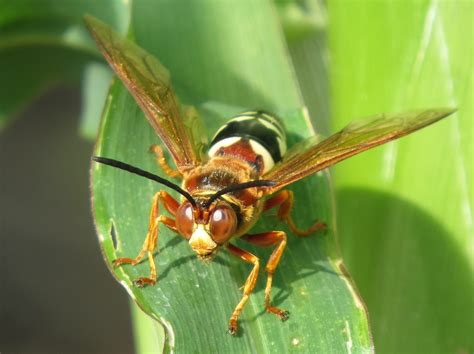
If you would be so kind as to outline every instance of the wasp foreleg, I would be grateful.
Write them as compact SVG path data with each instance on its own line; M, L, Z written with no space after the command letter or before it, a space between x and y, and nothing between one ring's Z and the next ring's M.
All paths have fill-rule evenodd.
M159 215L159 204L162 200L165 209L174 216L179 205L177 201L167 193L164 191L159 191L153 198L150 214L150 219L148 232L139 254L134 258L116 258L112 264L114 268L126 264L137 265L147 253L150 265L150 277L142 277L135 280L134 284L139 287L142 287L149 284L155 284L157 275L156 268L153 257L153 253L157 246L158 232L159 223L162 223L172 230L177 231L176 227L175 220L163 215Z
M174 169L169 166L164 155L163 149L158 145L155 144L150 147L150 152L154 153L156 156L156 160L166 174L170 177L177 177L182 176L180 172Z
M243 294L242 298L234 310L229 321L228 333L232 335L236 334L238 327L237 321L239 316L249 297L255 286L258 277L259 267L259 258L247 251L241 249L229 243L227 246L228 250L234 255L245 261L254 265L253 268L246 281L243 288Z
M284 190L273 196L265 202L263 211L265 211L274 207L279 206L277 215L279 219L285 221L288 225L291 231L297 236L307 236L316 231L321 230L325 231L327 227L325 223L317 221L310 227L308 229L304 230L297 228L291 216L291 212L294 203L294 199L293 192L288 190Z
M278 308L271 305L271 299L270 301L273 275L279 263L287 242L287 238L285 232L281 231L272 231L263 233L251 235L244 235L242 239L254 245L265 247L276 245L276 247L273 251L267 263L265 270L268 274L265 292L265 305L266 311L278 315L283 322L289 318L289 312Z

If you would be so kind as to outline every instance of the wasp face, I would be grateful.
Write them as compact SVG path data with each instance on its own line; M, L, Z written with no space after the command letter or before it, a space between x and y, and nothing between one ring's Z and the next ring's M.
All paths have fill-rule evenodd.
M196 253L199 259L205 261L210 261L215 255L219 247L224 244L231 238L237 227L237 217L231 206L225 202L219 202L208 207L201 207L195 208L186 200L178 209L176 215L176 223L178 231L189 240L189 244Z

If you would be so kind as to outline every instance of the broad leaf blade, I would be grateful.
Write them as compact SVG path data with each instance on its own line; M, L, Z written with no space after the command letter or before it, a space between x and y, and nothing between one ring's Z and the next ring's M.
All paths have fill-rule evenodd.
M371 341L365 309L348 280L343 274L332 232L325 236L318 235L298 240L275 217L267 216L254 228L254 232L281 229L288 232L289 244L276 274L273 294L274 304L291 311L293 317L284 323L264 311L263 302L265 275L262 271L254 293L241 316L239 337L233 338L226 334L227 322L241 295L240 288L252 268L223 251L210 265L200 264L183 238L161 228L159 238L160 253L154 256L158 269L158 285L144 289L137 289L131 285L131 280L149 273L148 263L144 262L136 267L121 267L114 272L143 310L165 324L167 332L166 350L174 349L178 352L320 352L371 351ZM292 143L309 134L310 129L303 114L286 114L297 111L302 104L285 48L275 9L268 2L250 3L170 3L155 5L137 0L134 7L132 24L134 36L141 45L158 57L169 70L181 101L199 107L207 101L219 101L229 105L248 107L261 107L283 113ZM98 232L108 264L118 256L136 256L146 235L150 200L160 187L134 176L104 166L93 166L93 189L95 214ZM97 155L118 159L161 174L148 150L149 145L159 142L143 115L120 83L116 82L111 90L96 151ZM316 217L327 221L333 231L330 188L326 175L320 174L294 186L297 203L294 213L300 226L310 226ZM224 116L206 115L206 128L211 132L224 122ZM256 249L238 241L238 245L255 253L265 262L271 250ZM116 251L111 235L111 227L118 246Z
M359 4L336 1L329 5L331 29L330 45L332 57L334 127L341 127L354 118L381 111L397 111L446 105L458 108L458 112L445 120L399 141L347 161L335 168L338 206L339 226L345 258L367 302L373 323L375 346L379 352L469 352L473 350L474 319L472 312L474 295L472 238L473 232L472 153L473 23L473 2L448 2L430 1Z
M126 26L128 12L125 3L111 0L97 2L92 0L74 1L32 0L24 0L14 1L8 0L0 3L0 67L4 69L1 76L0 99L0 128L4 126L16 113L22 109L32 100L48 89L61 84L78 84L85 68L89 63L101 60L93 49L93 43L82 24L82 16L86 13L90 13L114 24L122 29ZM87 106L84 112L97 111L96 107ZM86 104L93 101L89 100Z

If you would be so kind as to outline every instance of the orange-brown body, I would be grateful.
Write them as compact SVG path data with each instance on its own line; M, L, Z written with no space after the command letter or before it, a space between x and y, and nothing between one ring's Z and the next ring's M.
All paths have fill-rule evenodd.
M243 183L252 180L258 179L257 171L244 160L238 159L233 156L221 156L211 158L207 163L189 172L189 174L183 176L182 188L186 190L198 201L203 201L207 199L216 192L228 186ZM222 196L223 199L231 205L236 212L238 223L235 231L232 237L239 237L248 232L258 219L263 209L264 200L263 199L264 195L263 191L256 188L248 188L234 193L230 193Z

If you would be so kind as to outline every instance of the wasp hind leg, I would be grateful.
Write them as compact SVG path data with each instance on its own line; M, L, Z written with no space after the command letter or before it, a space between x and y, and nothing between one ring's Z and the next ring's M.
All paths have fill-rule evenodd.
M276 245L267 263L265 270L268 275L265 290L265 308L267 312L275 314L283 321L286 321L289 317L289 312L271 305L271 299L270 301L273 275L279 263L287 242L287 238L285 232L281 231L272 231L263 233L243 236L242 239L257 246L268 247Z
M166 174L170 177L177 177L182 176L180 172L174 169L169 166L164 155L163 149L158 145L155 144L150 147L150 152L154 153L156 156L156 160Z
M263 211L279 206L277 215L279 219L285 221L294 235L301 237L307 236L319 230L324 231L327 229L327 225L322 222L317 220L313 225L308 228L304 230L297 228L291 216L291 212L294 203L294 199L293 192L288 190L284 190L266 200Z
M124 264L129 264L133 266L139 263L147 253L150 266L150 277L142 277L133 281L134 285L141 287L148 285L154 285L156 282L157 274L153 256L154 251L157 247L158 233L159 224L162 223L169 228L176 231L175 220L163 215L159 215L159 203L162 201L166 209L174 216L179 205L167 192L161 191L155 194L151 207L149 229L141 250L135 258L118 258L113 261L112 264L114 268L118 267Z

